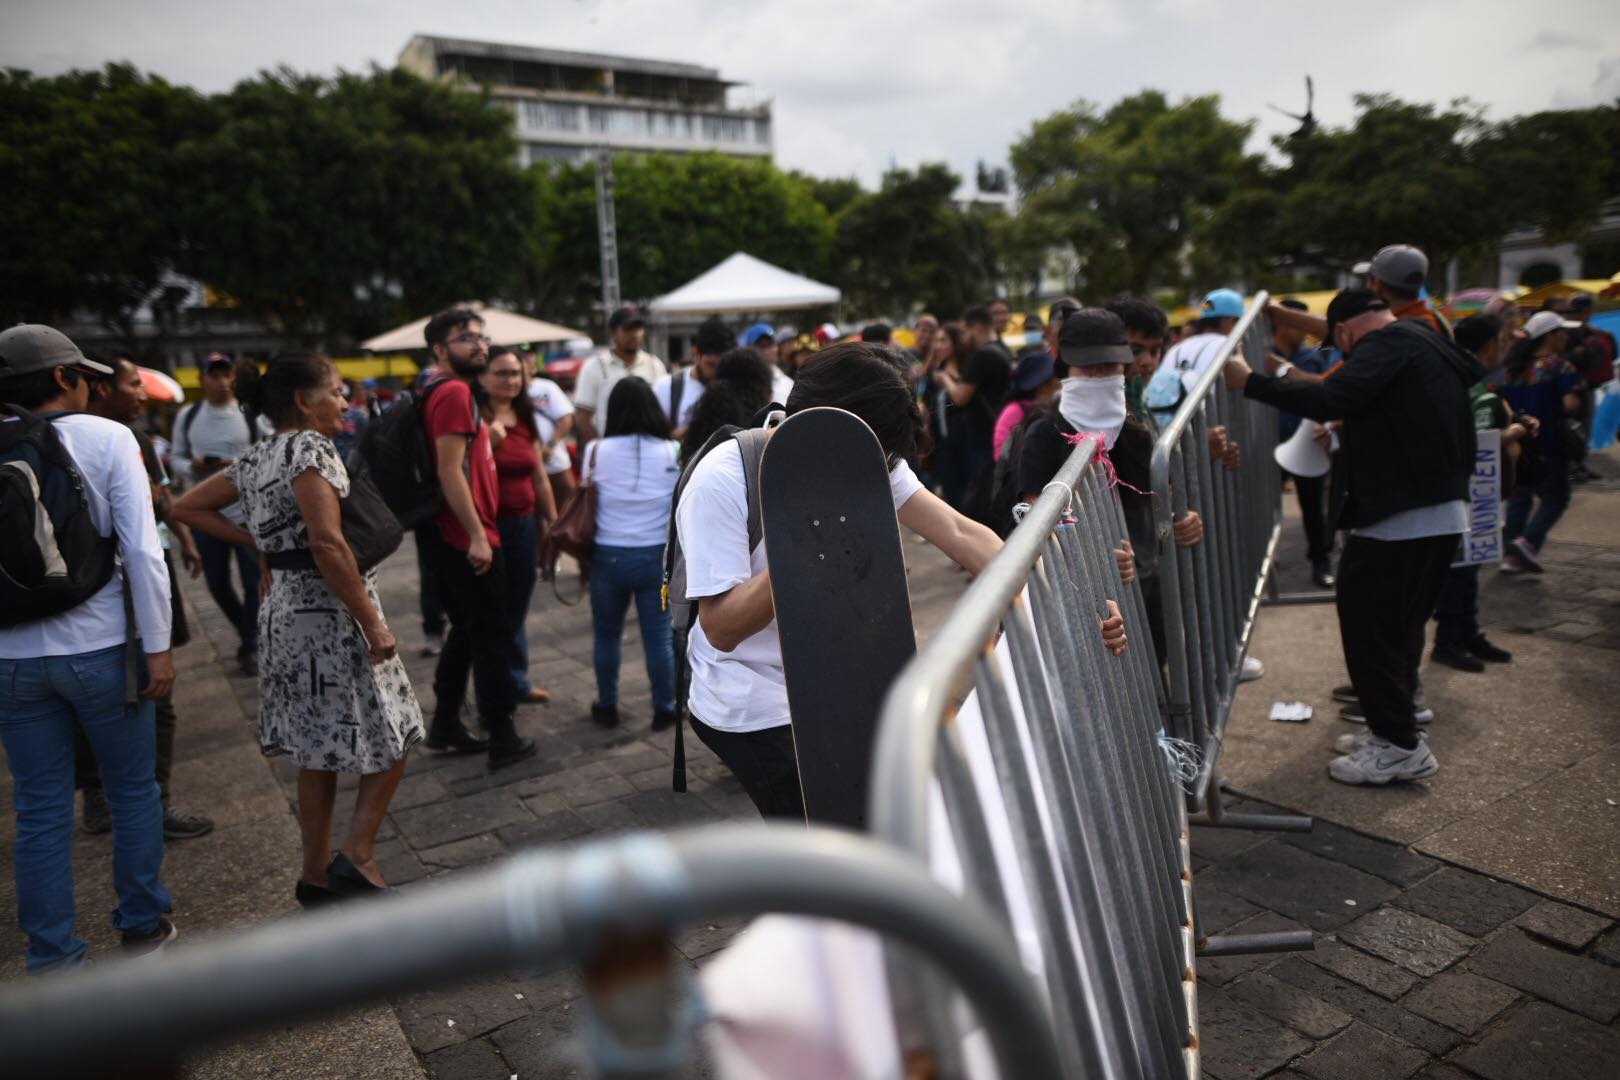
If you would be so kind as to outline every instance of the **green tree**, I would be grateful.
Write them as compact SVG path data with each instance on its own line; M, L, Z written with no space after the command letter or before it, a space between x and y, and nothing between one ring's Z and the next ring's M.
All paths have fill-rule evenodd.
M282 70L245 81L218 99L213 122L183 146L179 154L194 180L182 268L229 294L247 311L302 341L326 340L333 348L458 300L496 295L532 260L531 214L508 115L478 95L393 70L320 78Z
M0 223L0 323L64 320L78 310L88 312L133 352L159 353L161 342L137 340L134 317L143 304L164 302L165 282L182 240L179 216L190 181L178 162L174 147L206 120L208 102L194 92L139 73L127 65L110 65L102 71L78 71L45 80L17 70L0 73Z
M1253 124L1222 118L1217 96L1196 97L1172 105L1162 93L1149 90L1124 99L1104 111L1084 101L1040 120L1011 148L1010 159L1021 196L1022 237L1048 248L1070 246L1082 262L1081 280L1073 283L1094 297L1118 290L1146 291L1150 286L1182 280L1182 258L1197 229L1234 193L1261 183L1261 160L1243 149Z

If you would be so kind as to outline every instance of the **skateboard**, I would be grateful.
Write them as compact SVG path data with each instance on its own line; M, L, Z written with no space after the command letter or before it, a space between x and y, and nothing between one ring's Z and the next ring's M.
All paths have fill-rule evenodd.
M876 437L863 421L843 409L811 408L786 419L771 436L762 459L760 482L763 527L799 773L808 821L864 830L877 721L890 685L916 651L905 566L884 454Z

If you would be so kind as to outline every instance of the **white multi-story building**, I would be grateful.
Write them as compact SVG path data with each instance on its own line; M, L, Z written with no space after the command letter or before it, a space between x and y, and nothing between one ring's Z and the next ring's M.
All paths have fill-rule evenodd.
M412 37L400 54L398 66L425 78L454 78L488 91L495 102L513 111L522 165L548 160L579 160L603 145L615 151L668 152L714 151L744 157L770 157L773 137L770 102L732 105L728 91L738 84L722 79L717 69L679 62L638 59L535 47L418 35Z

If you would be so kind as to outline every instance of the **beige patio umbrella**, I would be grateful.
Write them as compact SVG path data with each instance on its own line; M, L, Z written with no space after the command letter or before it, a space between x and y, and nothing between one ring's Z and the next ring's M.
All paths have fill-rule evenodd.
M590 337L587 333L476 302L461 305L478 311L485 323L484 333L497 345L518 345L533 342L548 342ZM423 332L430 317L423 317L362 342L362 348L374 352L396 352L426 348Z

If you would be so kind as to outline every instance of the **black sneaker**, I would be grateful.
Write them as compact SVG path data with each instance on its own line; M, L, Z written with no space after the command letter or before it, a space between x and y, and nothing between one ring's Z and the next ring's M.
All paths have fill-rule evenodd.
M122 934L122 951L124 956L134 958L149 956L161 952L178 937L178 929L172 921L165 916L160 916L156 927L147 933L141 934L126 932Z
M211 818L205 816L181 813L164 806L163 835L166 840L181 840L199 837L212 832L215 826Z
M601 727L614 727L620 723L620 716L616 705L605 706L595 703L591 705L591 721Z
M489 751L489 770L494 771L517 763L535 756L539 750L533 738L525 736L514 736L512 741L498 744L491 744Z
M655 710L651 726L651 731L658 732L671 728L676 722L677 717L674 711Z
M1469 652L1483 661L1491 663L1507 663L1512 661L1512 653L1496 646L1490 642L1483 634L1479 634L1469 641L1467 645Z
M1466 649L1455 646L1436 644L1431 653L1432 661L1469 673L1479 673L1485 670L1485 663Z
M442 752L458 754L480 752L489 749L489 740L474 735L457 721L453 729L431 730L425 738L423 744L426 749Z
M81 826L84 832L91 835L100 835L110 832L112 826L109 809L102 788L87 788L83 795L83 806Z
M1336 583L1336 579L1329 566L1326 562L1313 564L1312 578L1315 585L1322 589L1333 589Z
M1339 703L1355 705L1359 703L1359 698L1353 685L1345 684L1334 688L1331 693L1332 700Z
M237 659L239 673L246 677L256 678L259 674L259 667L255 650L243 650L238 653Z

